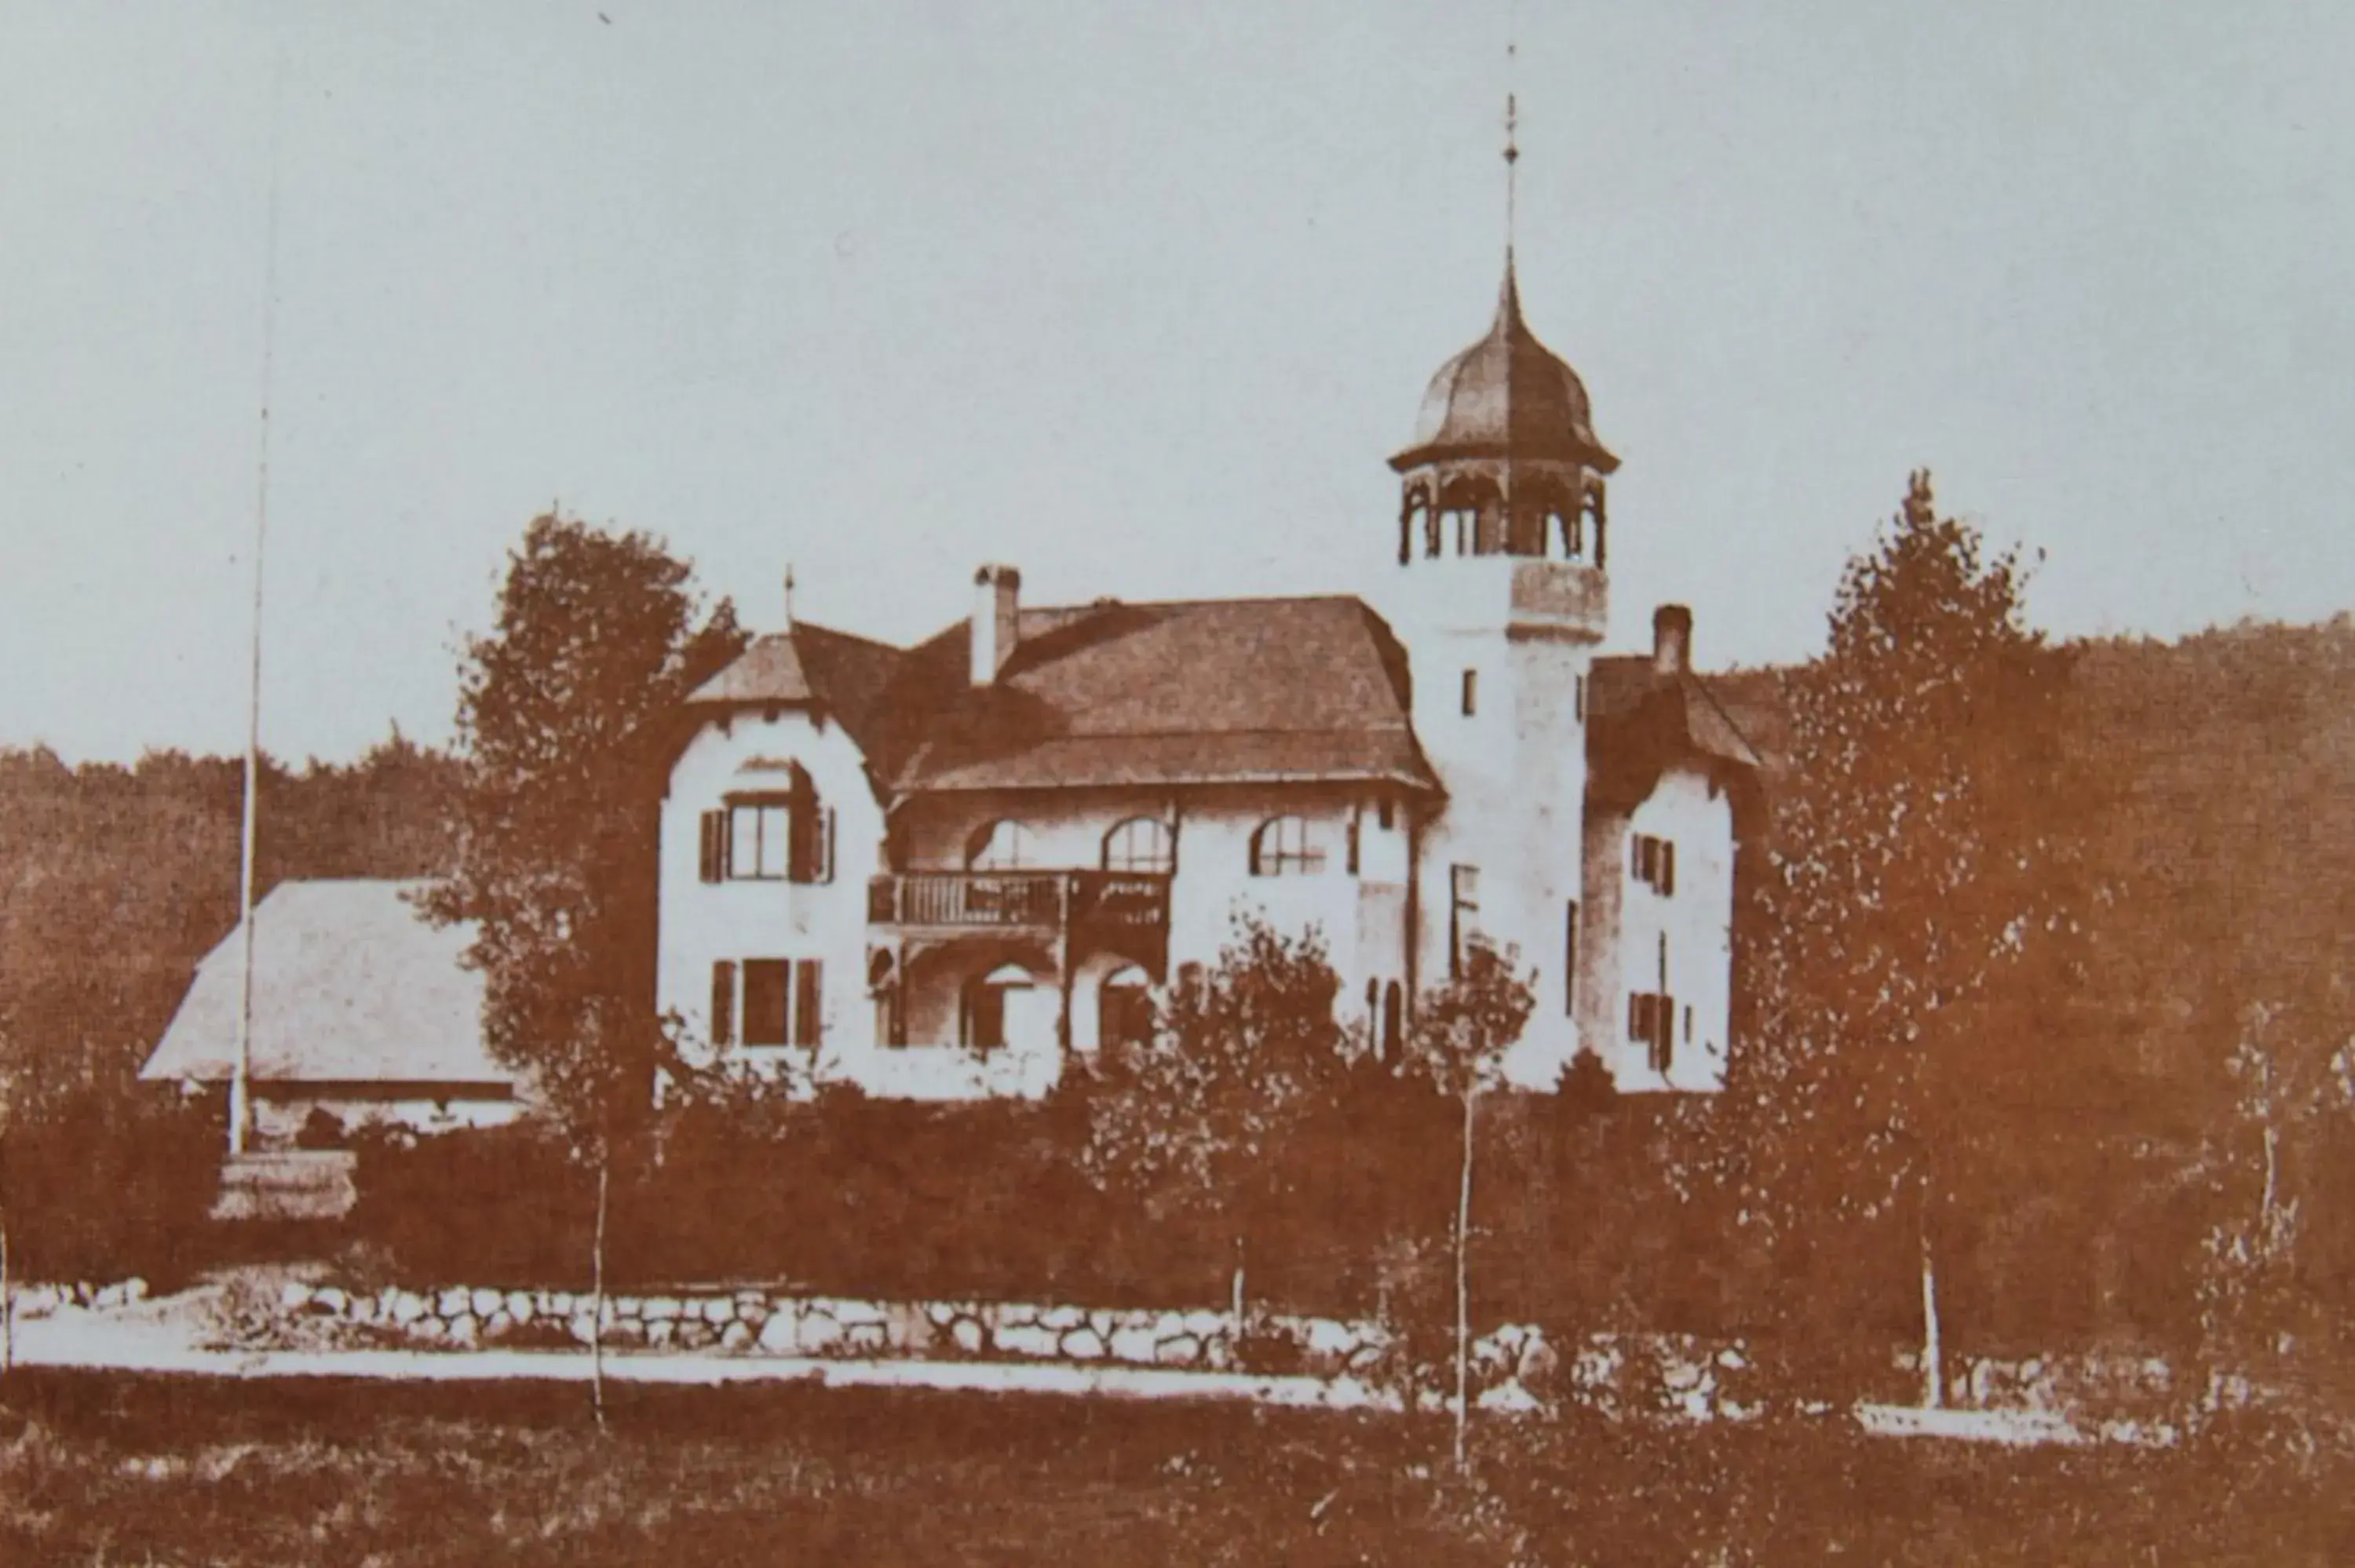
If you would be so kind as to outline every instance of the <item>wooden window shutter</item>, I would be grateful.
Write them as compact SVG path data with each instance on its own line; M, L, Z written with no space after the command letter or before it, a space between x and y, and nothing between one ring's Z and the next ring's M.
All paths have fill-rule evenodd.
M1564 946L1564 971L1563 985L1566 1014L1575 1015L1576 991L1579 959L1579 903L1575 899L1565 903Z
M1355 876L1360 873L1360 852L1361 822L1359 818L1353 815L1347 827L1346 845L1347 849L1347 872Z
M819 1045L822 1028L821 961L813 959L797 960L794 967L793 1044L803 1046Z
M733 962L722 960L713 964L710 1005L710 1035L713 1045L724 1045L731 1043L734 1032L736 967Z
M794 883L808 883L817 880L817 846L819 840L816 794L808 772L797 762L792 764L788 817L787 879Z
M817 849L817 882L831 884L835 880L837 848L837 815L834 808L828 806L818 809L819 832Z
M727 815L724 810L707 810L700 815L700 880L708 884L723 881L726 872Z
M1673 842L1664 842L1661 850L1660 874L1661 878L1660 890L1664 896L1673 895L1675 892L1675 846Z

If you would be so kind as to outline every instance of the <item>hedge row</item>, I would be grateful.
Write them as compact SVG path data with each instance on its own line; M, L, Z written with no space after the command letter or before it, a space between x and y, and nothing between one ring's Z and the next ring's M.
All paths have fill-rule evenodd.
M1085 1106L1075 1101L936 1107L841 1097L755 1130L714 1116L668 1128L656 1149L615 1161L610 1201L606 1277L617 1290L740 1282L866 1298L1067 1299L1103 1306L1224 1306L1240 1261L1252 1299L1278 1311L1341 1316L1436 1310L1453 1287L1449 1245L1460 1176L1460 1124L1455 1107L1425 1093L1363 1095L1302 1129L1244 1194L1213 1205L1180 1207L1089 1179ZM1475 1179L1476 1291L1497 1316L1705 1332L1735 1329L1760 1306L1728 1269L1733 1248L1678 1202L1645 1150L1651 1125L1639 1112L1589 1123L1542 1097L1496 1100L1484 1112ZM394 1282L577 1288L589 1282L595 1173L543 1130L521 1127L415 1142L365 1141L351 1229Z
M159 1289L179 1283L210 1261L216 1239L206 1221L218 1192L222 1129L217 1116L172 1096L94 1088L74 1092L42 1107L40 1114L16 1116L0 1143L0 1215L6 1226L11 1275L17 1280L108 1281L142 1277Z

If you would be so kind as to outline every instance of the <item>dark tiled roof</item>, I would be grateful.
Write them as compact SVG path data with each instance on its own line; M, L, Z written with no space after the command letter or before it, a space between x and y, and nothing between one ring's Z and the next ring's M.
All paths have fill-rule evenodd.
M426 921L408 900L424 884L357 879L282 882L255 906L250 1073L256 1081L511 1086L515 1075L492 1060L482 1038L485 979L462 962L474 932L470 923L441 927ZM146 1080L218 1082L231 1076L244 938L234 929L201 962L182 1004L140 1075Z
M911 656L902 650L803 621L791 630L757 637L741 655L689 695L689 706L818 706L837 719L872 758L875 742L890 726L889 694Z
M914 683L929 690L928 716L893 771L899 791L1123 784L1253 782L1284 779L1388 779L1416 789L1438 787L1411 733L1404 653L1381 620L1358 599L1339 597L1096 606L1023 612L1017 650L992 687L968 684L969 626L959 622L911 654Z
M1607 796L1640 798L1667 762L1695 758L1750 772L1762 766L1758 755L1703 681L1692 673L1664 674L1648 655L1599 657L1593 664L1588 694L1588 747L1590 788Z
M815 697L797 648L794 632L764 635L754 640L732 662L690 694L691 704L806 704Z
M1438 787L1411 733L1405 656L1385 624L1355 598L1325 598L1039 608L1020 612L1016 652L992 686L970 684L970 622L958 622L912 650L900 651L807 624L761 639L689 699L699 705L815 705L838 717L891 793L1092 785L1168 785L1307 779L1390 780L1415 789Z

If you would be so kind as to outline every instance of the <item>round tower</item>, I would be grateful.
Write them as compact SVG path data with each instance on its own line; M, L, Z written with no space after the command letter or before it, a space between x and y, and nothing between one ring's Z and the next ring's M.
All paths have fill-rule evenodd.
M1429 384L1412 444L1390 461L1401 481L1397 577L1382 599L1410 655L1415 735L1446 789L1446 800L1419 830L1416 857L1417 970L1424 985L1445 979L1473 938L1518 947L1523 966L1538 971L1536 1013L1506 1066L1516 1082L1545 1087L1575 1051L1586 758L1586 690L1593 650L1608 630L1606 480L1619 461L1595 436L1586 388L1572 368L1540 342L1523 319L1510 248L1495 317L1486 335L1444 364Z

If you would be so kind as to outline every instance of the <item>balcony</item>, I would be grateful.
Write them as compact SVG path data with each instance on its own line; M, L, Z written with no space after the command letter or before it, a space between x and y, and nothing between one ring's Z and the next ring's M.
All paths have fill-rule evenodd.
M1105 927L1155 933L1165 932L1168 922L1170 877L1165 874L1083 871L926 873L876 876L869 881L868 924L933 933L1018 929L1042 932Z

